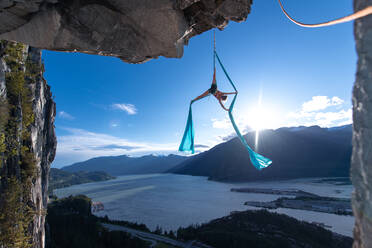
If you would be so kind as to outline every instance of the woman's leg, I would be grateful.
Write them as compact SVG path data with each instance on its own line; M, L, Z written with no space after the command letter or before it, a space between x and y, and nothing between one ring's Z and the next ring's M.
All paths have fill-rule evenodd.
M191 103L192 103L201 99L209 95L210 91L209 93L209 90L206 91L202 94L191 101Z

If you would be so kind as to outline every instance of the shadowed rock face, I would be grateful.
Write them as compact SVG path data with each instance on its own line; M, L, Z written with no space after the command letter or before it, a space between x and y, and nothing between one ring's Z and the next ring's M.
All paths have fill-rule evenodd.
M61 51L80 52L118 57L128 63L139 63L159 56L172 57L181 57L183 53L183 47L191 37L215 27L222 29L226 26L229 20L240 22L245 20L250 10L252 0L30 0L26 1L14 0L2 0L0 4L0 39L12 40L25 43L38 48Z
M355 188L352 199L353 201L353 208L356 224L354 230L354 248L363 248L372 247L372 16L370 15L355 22L354 31L356 43L356 48L358 55L358 62L355 85L353 91L353 148L351 168L351 176L353 184ZM372 0L354 0L354 7L356 11L372 5Z
M12 215L6 215L6 220L0 215L0 228L9 226L5 224L10 221L17 224L12 227L13 233L5 232L9 239L5 240L0 235L0 247L26 247L20 243L15 232L22 233L22 229L16 227L26 223L29 236L28 242L32 239L32 247L43 248L45 236L45 216L48 198L47 192L50 167L55 155L56 147L56 138L54 130L55 106L50 89L43 76L44 68L42 62L40 49L5 41L0 41L0 136L5 137L0 143L3 147L0 151L0 214L12 211ZM12 194L18 191L12 190L9 186L10 178L16 178L17 185L22 186L22 191L16 205L12 205L3 197L8 192ZM31 220L20 216L29 210L16 210L17 205L30 207L32 215ZM21 91L13 85L20 85L19 81L23 82ZM20 72L21 81L18 77L13 76L15 72ZM16 62L7 58L16 57ZM15 92L21 96L14 98ZM8 244L17 241L17 245ZM30 154L33 159L26 159ZM32 121L26 124L31 116ZM14 51L23 50L19 53ZM15 209L10 208L15 206Z

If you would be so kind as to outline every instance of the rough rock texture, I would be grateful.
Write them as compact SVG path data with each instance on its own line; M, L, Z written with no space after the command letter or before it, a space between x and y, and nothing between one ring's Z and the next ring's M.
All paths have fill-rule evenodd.
M57 140L56 139L54 127L54 122L56 111L55 103L54 103L50 89L42 75L43 72L39 72L41 73L39 80L35 82L32 88L33 100L33 112L35 116L35 122L31 127L32 147L36 158L39 178L38 176L32 191L33 197L33 202L37 204L36 209L47 209L48 193L48 185L50 165L53 161L55 156ZM35 219L34 226L34 240L38 242L40 247L44 247L45 239L45 233L44 229L45 221L45 215L42 215ZM41 64L41 52L38 48L29 47L29 54L35 62Z
M353 184L355 188L352 199L353 201L353 209L356 221L354 232L354 248L366 248L372 247L372 16L368 16L355 22L355 33L356 47L358 55L358 64L356 76L356 80L353 91L353 149L351 169L351 175ZM354 7L356 11L368 6L372 5L372 0L354 0Z
M29 236L26 242L32 241L32 247L44 247L45 234L44 227L48 195L47 194L49 170L55 155L56 145L56 139L54 129L55 106L50 89L43 77L44 68L41 59L41 50L17 43L21 48L20 58L15 62L10 62L7 47L16 45L16 43L0 41L0 120L0 135L6 138L0 141L0 195L4 195L10 188L9 178L16 178L17 185L21 186L22 193L20 199L15 199L30 207L31 218L26 224ZM17 83L11 77L15 70L22 74L23 89L14 88ZM10 202L6 203L6 199L0 198L0 214L14 209L8 209ZM5 247L27 247L19 244L11 246L0 238L0 242L5 242ZM12 129L12 120L17 120L18 130ZM18 98L11 97L17 89L20 93ZM0 216L0 233L2 232L1 228L4 223ZM21 231L17 225L12 225L12 229Z
M0 39L12 40L25 43L35 47L52 50L65 51L75 51L87 53L118 57L127 62L138 63L160 56L171 57L181 57L183 53L183 46L193 36L215 27L222 29L226 26L229 20L240 22L245 20L250 10L252 0L99 0L30 0L26 1L16 0L2 0L0 4Z

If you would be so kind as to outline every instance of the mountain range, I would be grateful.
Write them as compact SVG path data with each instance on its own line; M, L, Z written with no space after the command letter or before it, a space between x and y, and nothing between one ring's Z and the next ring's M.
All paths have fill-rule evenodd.
M172 154L167 156L158 156L150 155L139 157L132 157L124 155L118 156L96 157L83 162L75 163L69 166L63 167L62 170L70 172L89 171L89 172L98 171L103 171L113 176L133 174L142 174L159 173L163 173L174 167L187 159L187 157L175 155Z
M351 141L352 131L351 125L332 128L322 128L318 126L304 127L280 128L276 130L264 130L259 133L259 144L255 150L261 154L273 160L272 165L260 171L256 170L251 163L246 149L236 137L226 142L220 144L205 152L189 157L175 155L161 156L150 155L141 157L118 156L100 157L94 158L68 166L61 169L69 172L88 171L103 171L113 176L133 174L162 173L172 173L207 177L211 180L224 181L243 181L288 179L308 177L348 177L349 175L352 145ZM249 132L245 137L250 146L254 148L255 132Z
M272 165L260 171L256 170L250 162L249 155L245 148L236 137L224 143L218 145L207 151L192 157L167 172L197 176L207 176L210 180L225 181L240 181L289 179L307 177L349 177L350 162L352 147L352 129L350 125L333 128L320 128L320 126L288 128L282 128L275 130L265 130L260 132L259 137L259 145L256 151L265 156L273 160ZM249 144L254 148L255 133L251 132L244 136Z

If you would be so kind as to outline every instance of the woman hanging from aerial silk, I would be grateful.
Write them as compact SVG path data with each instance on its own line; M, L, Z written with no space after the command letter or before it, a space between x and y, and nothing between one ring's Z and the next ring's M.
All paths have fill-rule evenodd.
M221 106L224 110L229 111L229 109L225 107L223 102L227 100L228 95L233 94L237 95L235 94L239 93L237 91L233 92L222 92L217 89L216 76L216 70L214 67L214 71L212 83L211 87L202 94L191 101L191 104L211 94L212 95L216 97L216 98L219 102Z
M245 139L241 134L234 120L232 113L235 102L238 92L234 84L231 79L227 73L218 56L214 50L214 71L212 83L211 87L202 94L191 101L189 108L189 113L185 131L178 151L186 151L194 153L194 130L192 118L192 104L197 101L209 95L214 95L219 102L222 108L228 112L230 120L237 135L241 141L248 151L250 158L251 162L256 169L260 170L269 166L272 162L271 160L253 151L248 144ZM216 57L218 61L227 78L231 84L235 91L236 92L222 92L218 90L217 85L216 78L215 59ZM235 95L231 103L229 108L226 108L223 102L227 100L228 95Z

